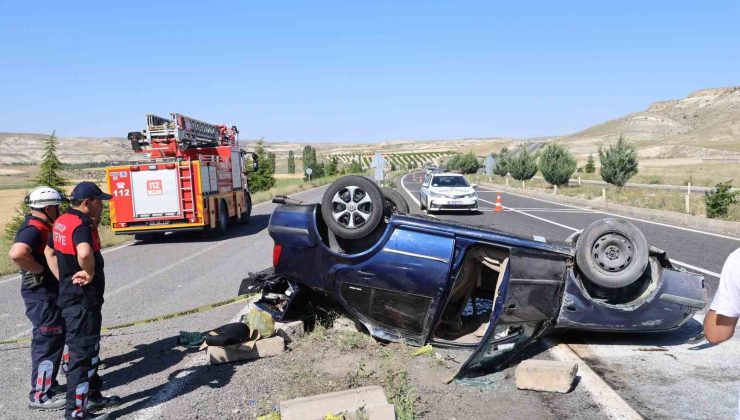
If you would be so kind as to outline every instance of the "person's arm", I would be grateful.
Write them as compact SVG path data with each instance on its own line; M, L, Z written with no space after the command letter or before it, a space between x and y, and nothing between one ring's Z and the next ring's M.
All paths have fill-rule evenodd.
M59 278L59 272L56 252L53 247L47 246L44 252L46 260L50 270L54 276L58 280Z
M738 317L730 317L719 314L714 310L710 310L705 317L704 322L704 334L708 341L713 344L717 344L729 340L734 334L738 321Z
M731 254L727 259L721 272L719 285L709 310L704 320L704 333L708 341L713 344L717 344L729 340L734 334L740 314L740 248Z
M43 274L44 267L35 260L32 254L32 249L28 244L20 242L16 242L12 245L8 255L13 262L13 263L23 270L36 274Z
M84 224L77 227L73 234L73 240L76 248L78 265L83 269L73 275L72 283L77 285L84 286L92 282L95 272L95 259L92 247L93 240L91 228Z

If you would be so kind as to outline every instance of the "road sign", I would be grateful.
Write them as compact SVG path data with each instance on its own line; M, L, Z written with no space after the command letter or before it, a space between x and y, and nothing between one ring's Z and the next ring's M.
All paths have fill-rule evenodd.
M371 167L375 169L374 172L374 180L377 182L382 182L384 179L384 169L387 165L386 161L383 158L380 153L381 152L376 152L375 156L371 162Z
M493 176L493 171L495 167L496 164L495 159L492 154L489 154L484 161L485 171L486 174L489 178Z
M306 168L306 170L305 171L308 176L308 180L310 183L311 179L311 176L313 172L312 168Z

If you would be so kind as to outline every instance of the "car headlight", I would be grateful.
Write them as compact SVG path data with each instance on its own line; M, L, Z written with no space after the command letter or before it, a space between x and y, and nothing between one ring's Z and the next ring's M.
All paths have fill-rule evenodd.
M478 196L477 193L471 193L473 194L469 194L464 197L466 198L476 198L477 200Z

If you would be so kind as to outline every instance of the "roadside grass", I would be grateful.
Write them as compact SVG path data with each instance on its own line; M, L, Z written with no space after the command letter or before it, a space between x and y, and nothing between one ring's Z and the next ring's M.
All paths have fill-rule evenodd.
M694 164L663 166L654 166L647 164L643 165L641 161L639 172L629 182L633 183L650 184L685 185L689 182L694 186L700 186L713 187L718 183L733 180L733 186L740 187L740 164L734 163L716 163ZM571 177L575 179L579 177L584 180L601 180L597 167L597 171L593 173L576 173Z
M685 214L685 193L681 191L640 189L634 188L620 188L609 185L605 187L590 185L558 187L557 194L591 200L601 200L602 194L602 188L606 188L606 198L607 202L629 205L636 207L671 211ZM692 193L690 197L690 214L700 216L706 216L704 193ZM533 179L525 183L527 188L549 191L553 191L552 187L544 181ZM740 221L740 204L734 204L730 209L727 217L722 220ZM509 180L510 186L521 188L520 181ZM494 183L504 184L503 178L496 177Z

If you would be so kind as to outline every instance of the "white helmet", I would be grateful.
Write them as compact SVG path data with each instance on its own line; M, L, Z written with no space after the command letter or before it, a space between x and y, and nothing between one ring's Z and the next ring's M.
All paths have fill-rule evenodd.
M56 190L47 186L41 186L33 189L26 197L25 201L32 209L43 209L48 206L57 206L61 204L63 200L62 195Z

